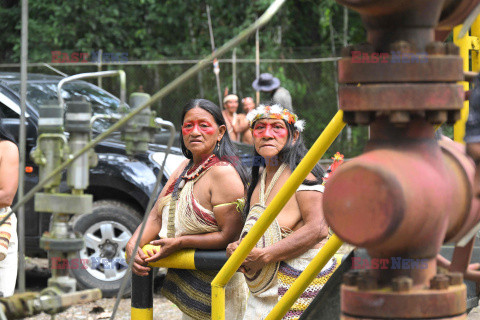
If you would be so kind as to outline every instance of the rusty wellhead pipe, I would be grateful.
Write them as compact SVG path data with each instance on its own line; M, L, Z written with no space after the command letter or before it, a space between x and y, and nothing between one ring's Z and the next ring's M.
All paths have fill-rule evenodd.
M338 65L340 107L344 112L344 121L356 125L370 125L371 137L363 154L338 168L327 182L324 197L324 211L327 222L338 236L349 243L366 248L372 260L388 262L380 268L347 274L341 293L342 307L342 319L407 319L411 318L466 319L466 289L460 276L437 275L436 257L444 241L457 242L479 221L477 200L473 200L471 183L474 172L473 162L465 154L464 150L447 139L436 139L434 126L444 122L452 123L457 120L464 101L463 88L455 82L463 80L462 60L455 45L435 42L435 29L441 17L449 17L449 23L463 15L454 6L470 7L472 1L414 0L383 1L377 0L336 0L360 13L367 32L368 44L345 47Z
M390 123L379 118L371 126L371 138L366 148L367 152L337 169L336 173L329 179L325 193L324 209L328 223L340 238L357 246L365 247L373 258L388 258L400 256L404 258L434 260L444 242L455 242L461 239L479 219L477 200L473 201L471 183L474 173L473 161L467 158L458 145L448 140L437 142L434 138L434 128L421 119L413 119L408 127L391 127ZM437 271L433 267L429 273L399 269L395 275L412 275L414 285L425 286Z

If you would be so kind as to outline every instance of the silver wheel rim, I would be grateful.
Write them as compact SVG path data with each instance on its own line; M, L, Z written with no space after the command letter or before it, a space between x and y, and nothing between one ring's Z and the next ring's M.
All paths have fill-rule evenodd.
M86 265L86 271L96 279L109 282L121 279L126 273L128 265L125 259L125 251L126 245L132 234L126 226L114 221L103 221L94 224L88 228L84 234L85 246L80 252L79 255L82 260L82 265Z

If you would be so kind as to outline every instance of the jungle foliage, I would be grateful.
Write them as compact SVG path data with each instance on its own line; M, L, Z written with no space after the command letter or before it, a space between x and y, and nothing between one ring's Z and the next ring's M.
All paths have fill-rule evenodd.
M101 49L105 52L128 52L128 60L198 59L211 52L206 10L206 5L210 5L215 41L217 48L236 35L264 12L271 2L266 0L244 1L211 0L205 1L186 0L182 1L174 0L159 1L149 0L96 1L92 0L74 1L29 0L29 62L50 62L52 58L51 52L57 50L64 52L91 52ZM338 56L343 44L365 42L365 34L359 15L349 10L345 18L343 8L332 0L319 1L301 0L297 1L289 0L280 11L260 32L261 58L314 58ZM307 144L311 145L333 116L338 108L335 87L336 66L334 62L311 64L292 64L266 63L261 65L261 72L272 72L292 94L295 108L300 117L308 120L305 135ZM206 69L199 76L177 90L155 107L160 115L176 122L182 105L190 98L202 96L218 103L217 91L213 73ZM152 66L123 66L127 74L129 94L141 85L145 91L152 94L187 69L191 65ZM0 51L0 63L20 61L20 4L11 0L11 6L0 8L0 40L2 44ZM354 128L339 137L327 154L328 157L339 150L348 157L361 153L367 135L367 128ZM255 96L251 84L255 77L255 64L237 64L237 93L241 96ZM251 37L236 49L237 58L255 58L255 38ZM222 89L228 86L232 90L232 68L230 64L221 64ZM70 74L97 70L74 67L57 68ZM52 72L44 69L30 69L29 72ZM114 91L117 87L106 82L105 87Z

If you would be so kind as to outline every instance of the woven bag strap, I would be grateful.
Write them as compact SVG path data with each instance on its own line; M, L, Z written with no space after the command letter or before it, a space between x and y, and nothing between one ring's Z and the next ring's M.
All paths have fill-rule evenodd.
M260 184L260 189L259 200L260 204L265 205L271 191L275 185L280 176L286 167L287 166L285 163L281 163L283 164L278 168L271 181L265 193L266 172L266 168L262 173Z

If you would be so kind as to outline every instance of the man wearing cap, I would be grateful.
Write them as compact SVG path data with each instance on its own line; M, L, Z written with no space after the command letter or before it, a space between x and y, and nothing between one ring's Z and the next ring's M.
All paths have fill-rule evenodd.
M265 92L271 94L271 99L273 103L278 104L292 111L293 111L292 103L292 99L290 94L288 90L280 86L280 80L269 73L263 73L252 83L252 87L257 91Z
M240 135L240 131L238 127L239 125L237 117L238 101L238 96L234 94L230 94L225 96L223 101L224 105L224 110L221 112L224 118L227 126L227 131L231 140L234 141L239 141Z

